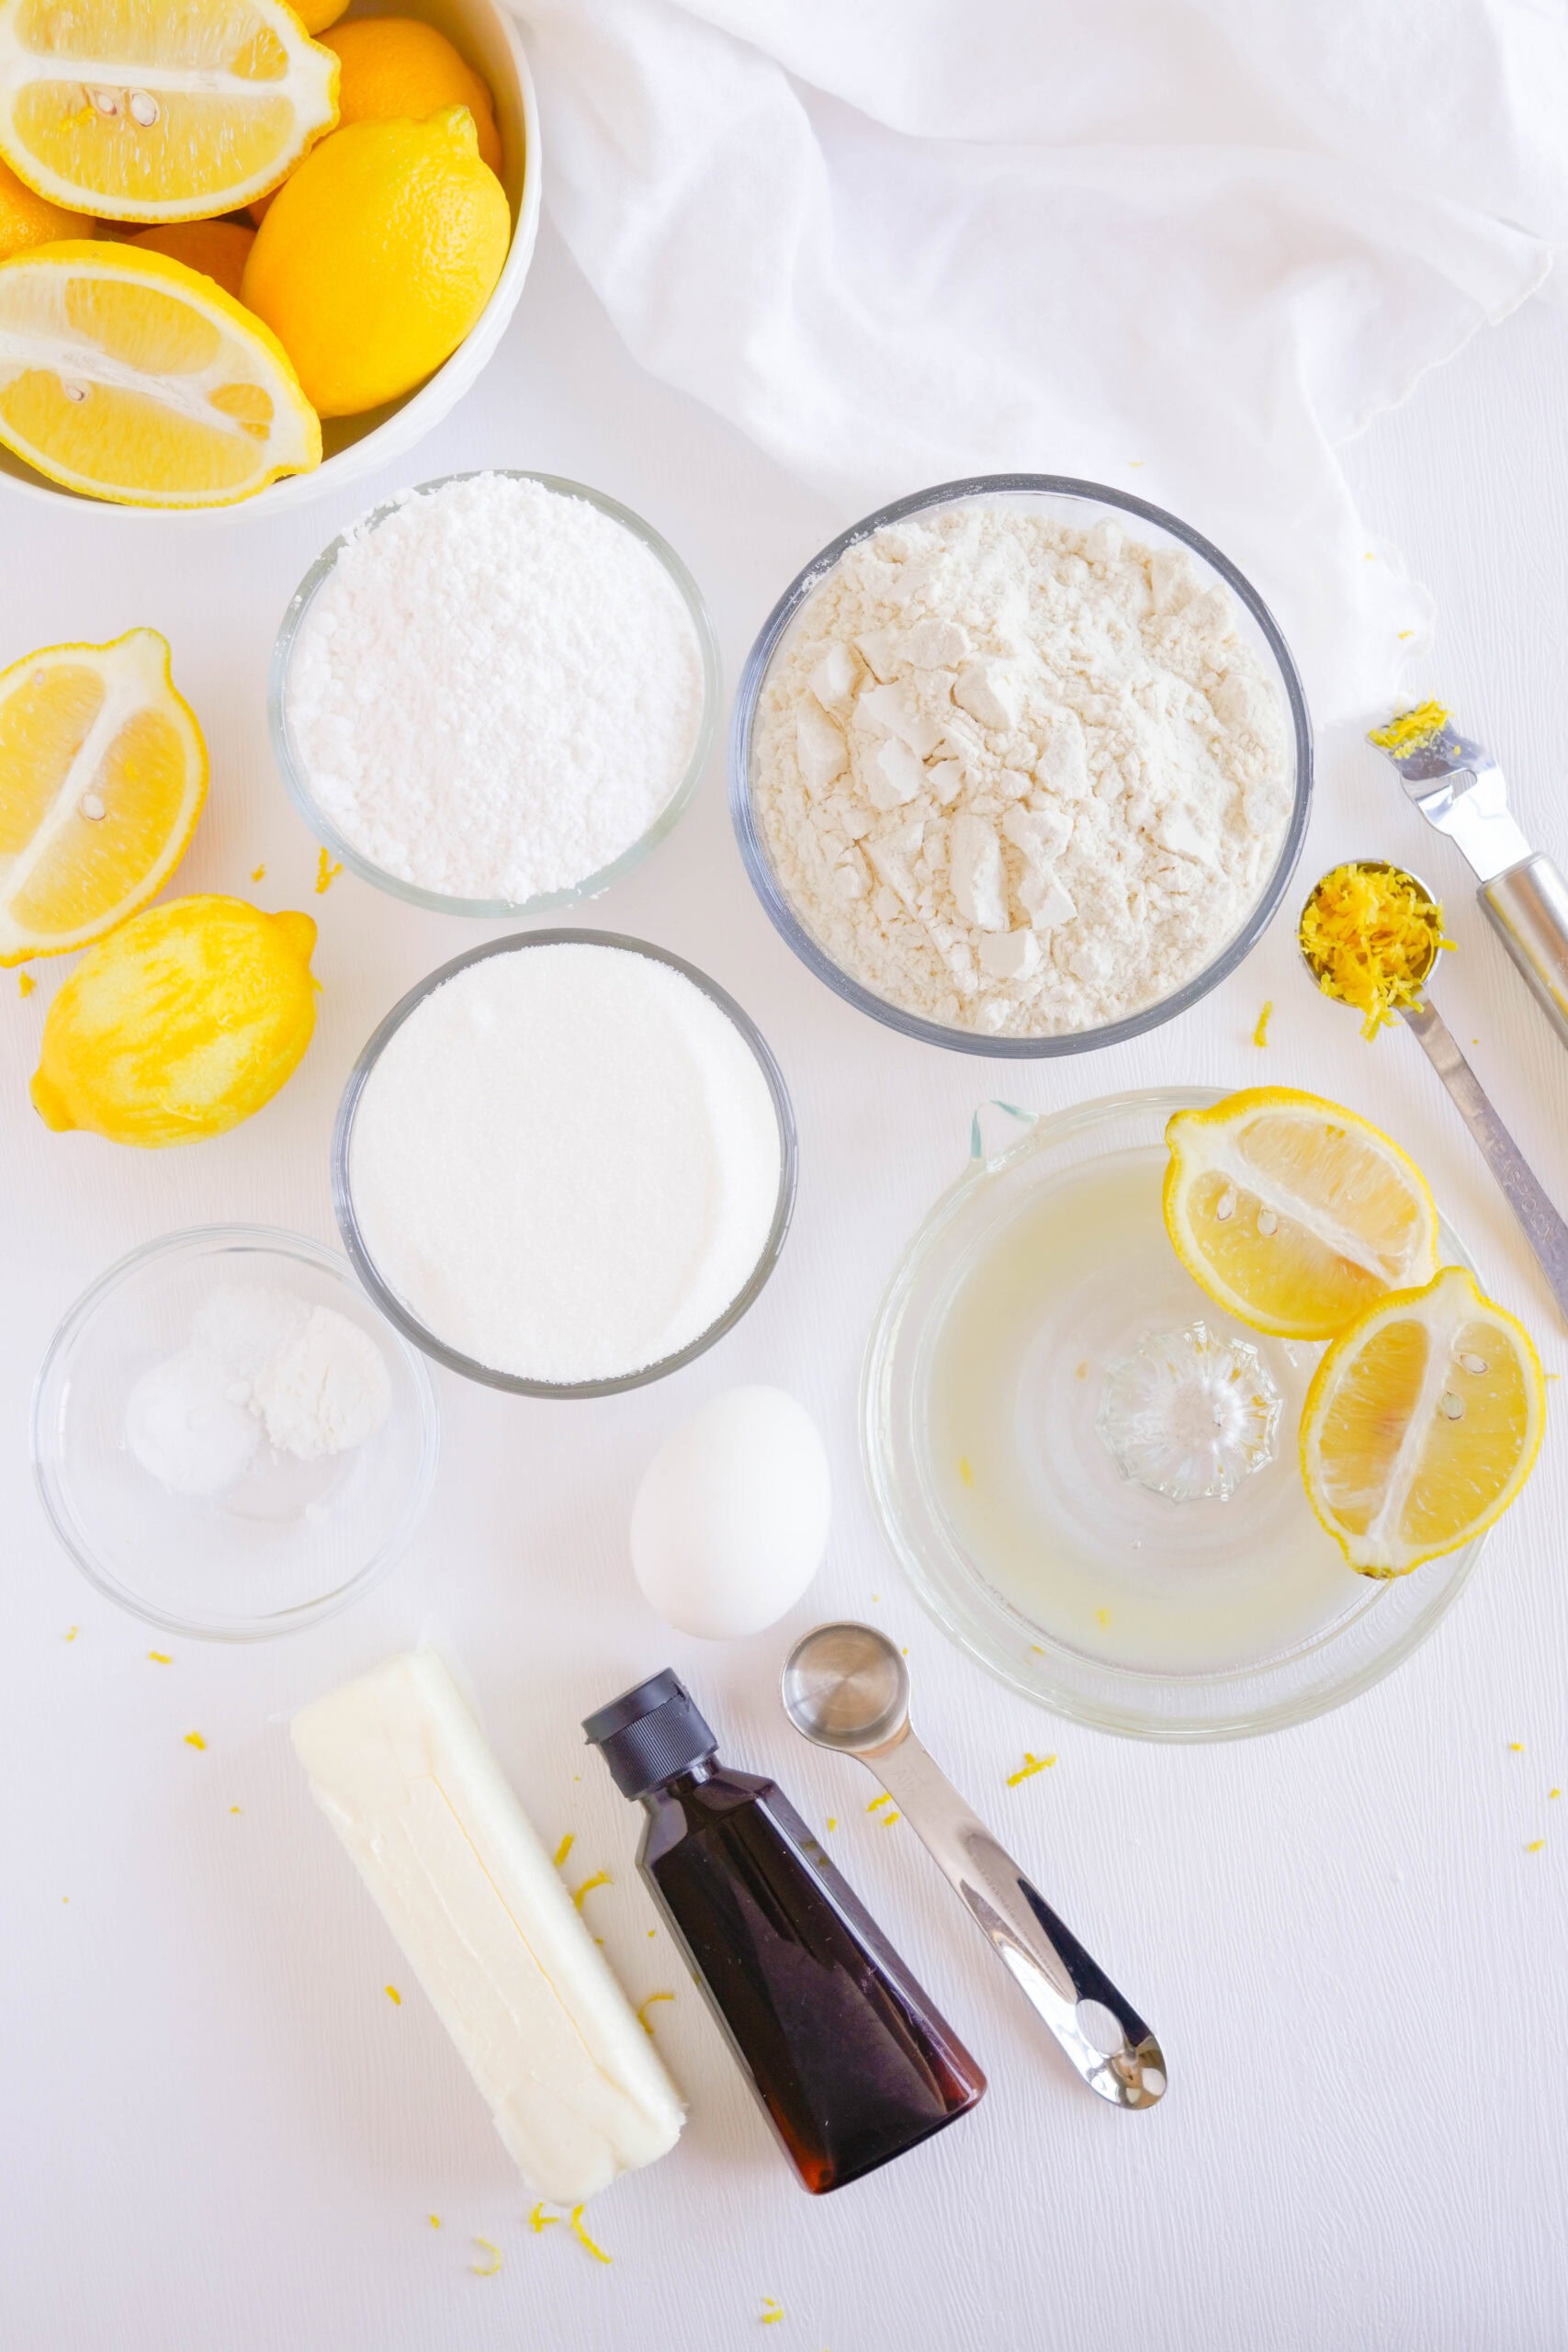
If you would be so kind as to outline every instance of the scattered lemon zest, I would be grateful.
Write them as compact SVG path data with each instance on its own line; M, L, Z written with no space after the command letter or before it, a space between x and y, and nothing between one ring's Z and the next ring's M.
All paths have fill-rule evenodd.
M647 1932L649 1939L656 1937L658 1930L654 1928L649 1928Z
M636 2013L649 2037L653 2039L653 2029L645 2013L652 2005L661 2002L673 2002L674 1995L668 1991L654 1991L638 2007Z
M830 1833L837 1830L837 1816L828 1816L826 1823L827 1830Z
M1055 1754L1038 1758L1029 1751L1025 1751L1024 1764L1016 1771L1007 1776L1007 1786L1015 1786L1039 1772L1055 1765L1058 1759Z
M891 1801L889 1793L885 1792L866 1804L865 1809L867 1813L874 1813L883 1806L888 1804Z
M442 2226L440 2217L433 2212L428 2215L429 2225L434 2229L438 2229Z
M1140 469L1145 465L1146 461L1141 460L1131 460L1126 461L1131 469Z
M1546 1842L1543 1838L1526 1844L1524 1850L1528 1853L1534 1853L1542 1850Z
M569 1831L563 1835L553 1858L554 1865L558 1869L564 1864L575 1841L575 1833Z
M324 895L335 877L342 870L341 861L336 864L332 863L325 846L319 850L318 865L314 887L317 895Z
M1510 1741L1507 1745L1510 1752L1523 1752L1524 1743L1517 1741Z
M1549 1801L1557 1800L1561 1795L1561 1788L1553 1787L1549 1790L1548 1794Z
M37 984L33 976L25 970L18 972L17 978L19 995L25 1000L33 993Z
M1351 861L1335 867L1319 881L1303 911L1298 933L1300 947L1324 995L1362 1012L1362 1037L1370 1040L1393 1021L1398 1009L1420 1003L1426 978L1438 952L1455 946L1444 933L1441 905L1419 894L1411 876Z
M561 2217L558 2214L545 2212L542 2202L536 2204L529 2217L530 2226L536 2233L541 2233L543 2230L558 2222Z
M387 1995L395 2006L401 2006L401 1996L398 1989L391 1984L388 1984L384 1988Z
M67 1643L73 1642L77 1637L80 1630L79 1626L73 1624L67 1631L62 1638Z
M1373 561L1377 560L1374 551L1369 550L1363 552L1363 560L1369 561Z
M199 1750L205 1750L207 1744L205 1737L199 1732L192 1730L184 1736L185 1743Z
M70 1900L69 1895L62 1895L62 1905L68 1905Z
M960 1456L958 1464L958 1470L962 1483L967 1487L973 1488L975 1481L972 1464L967 1456Z
M243 1809L239 1804L231 1804L229 1809L230 1815L240 1815Z
M874 1592L871 1596L873 1603L879 1602L880 1599L879 1593Z
M166 1654L150 1651L146 1654L149 1660L163 1665L167 1665L173 1662L172 1657Z
M614 2258L592 2239L581 2222L584 2206L580 2203L572 2209L569 2220L572 2234L577 2240L597 2261L608 2265Z
M612 1884L613 1881L610 1872L601 1870L589 1877L573 1894L572 1899L577 1908L581 1911L587 1894L600 1887Z
M880 1826L888 1826L898 1821L902 1816L896 1809L880 1816Z
M785 2315L784 2307L772 2296L765 2296L761 2299L763 2306L760 2324L774 2324L782 2321Z
M1029 1645L1032 1654L1040 1655L1045 1655L1044 1651L1042 1645L1033 1644Z
M1112 1612L1107 1608L1100 1608L1096 1610L1095 1613L1097 1621L1102 1627L1109 1627L1112 1620Z
M265 864L259 864L252 872L251 877L254 883L258 883L265 879L266 870Z
M1396 716L1384 726L1370 731L1368 740L1376 747L1397 757L1416 750L1433 740L1449 723L1451 714L1448 708L1430 699Z
M1273 1009L1273 1000L1266 1000L1254 1030L1252 1041L1257 1047L1265 1048L1268 1044L1268 1027Z
M1406 641L1414 638L1416 633L1414 629L1408 628L1397 632L1398 641Z
M476 2236L473 2242L491 2255L492 2258L488 2265L469 2264L472 2274L480 2277L495 2276L501 2270L502 2259L500 2249L485 2237Z

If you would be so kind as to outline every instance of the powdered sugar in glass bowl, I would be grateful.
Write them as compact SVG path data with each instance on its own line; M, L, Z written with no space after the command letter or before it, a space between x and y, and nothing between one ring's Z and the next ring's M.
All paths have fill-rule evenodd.
M372 510L322 552L291 601L273 652L268 708L275 754L290 796L317 839L353 871L394 895L436 910L491 918L541 914L593 897L637 865L672 827L695 791L711 746L720 694L716 641L702 594L680 559L641 518L592 489L551 475L499 469L427 482Z
M743 671L731 725L728 795L743 861L768 916L796 954L836 994L904 1034L962 1051L1021 1058L1079 1052L1141 1034L1189 1008L1242 961L1280 905L1304 837L1311 791L1311 729L1295 666L1268 607L1233 564L1182 522L1122 492L1064 478L1010 474L948 483L898 501L852 526L804 569L765 622Z

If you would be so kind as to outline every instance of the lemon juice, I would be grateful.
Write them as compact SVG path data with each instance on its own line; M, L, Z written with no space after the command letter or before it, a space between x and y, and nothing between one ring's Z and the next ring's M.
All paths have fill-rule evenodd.
M1243 1327L1202 1294L1173 1253L1160 1213L1165 1148L1126 1148L1069 1168L983 1229L953 1272L925 1342L925 1479L949 1537L984 1584L1042 1638L1108 1665L1155 1674L1235 1674L1303 1649L1378 1599L1314 1520L1301 1485L1296 1427L1320 1347L1279 1340Z

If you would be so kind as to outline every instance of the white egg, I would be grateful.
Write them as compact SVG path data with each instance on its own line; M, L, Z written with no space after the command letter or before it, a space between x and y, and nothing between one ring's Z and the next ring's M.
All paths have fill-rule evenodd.
M651 1461L637 1490L631 1517L630 1545L634 1573L646 1598L666 1623L686 1634L715 1640L753 1634L773 1623L799 1600L816 1573L826 1546L830 1513L830 1478L826 1450L813 1419L796 1400L778 1388L758 1385L736 1388L715 1398L675 1430Z

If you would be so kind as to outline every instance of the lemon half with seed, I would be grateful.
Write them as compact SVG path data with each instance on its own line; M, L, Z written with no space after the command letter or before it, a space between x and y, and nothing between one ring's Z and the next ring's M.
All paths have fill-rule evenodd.
M1386 1292L1429 1282L1437 1267L1438 1220L1431 1193L1418 1169L1389 1137L1353 1112L1309 1093L1282 1087L1243 1090L1211 1108L1178 1113L1165 1131L1171 1156L1164 1187L1164 1222L1178 1257L1205 1293L1244 1323L1279 1337L1305 1341L1331 1339Z
M103 219L151 222L210 217L239 209L279 182L336 117L338 60L310 39L300 19L282 0L0 0L0 155L28 187L55 205Z
M0 673L0 966L88 945L145 904L168 880L190 840L205 799L209 768L205 743L194 714L172 684L169 646L158 632L141 628L107 645L70 644L40 650Z
M1482 1295L1467 1272L1450 1266L1422 1289L1398 1292L1377 1302L1334 1342L1318 1367L1306 1398L1301 1430L1301 1466L1312 1509L1359 1573L1379 1577L1399 1576L1484 1533L1515 1499L1535 1463L1543 1432L1545 1395L1541 1367L1529 1334L1518 1320Z
M267 329L210 278L166 255L126 243L74 241L46 246L0 263L0 439L23 460L69 489L107 501L163 507L220 506L252 495L281 474L311 469L321 460L321 427L284 351Z

